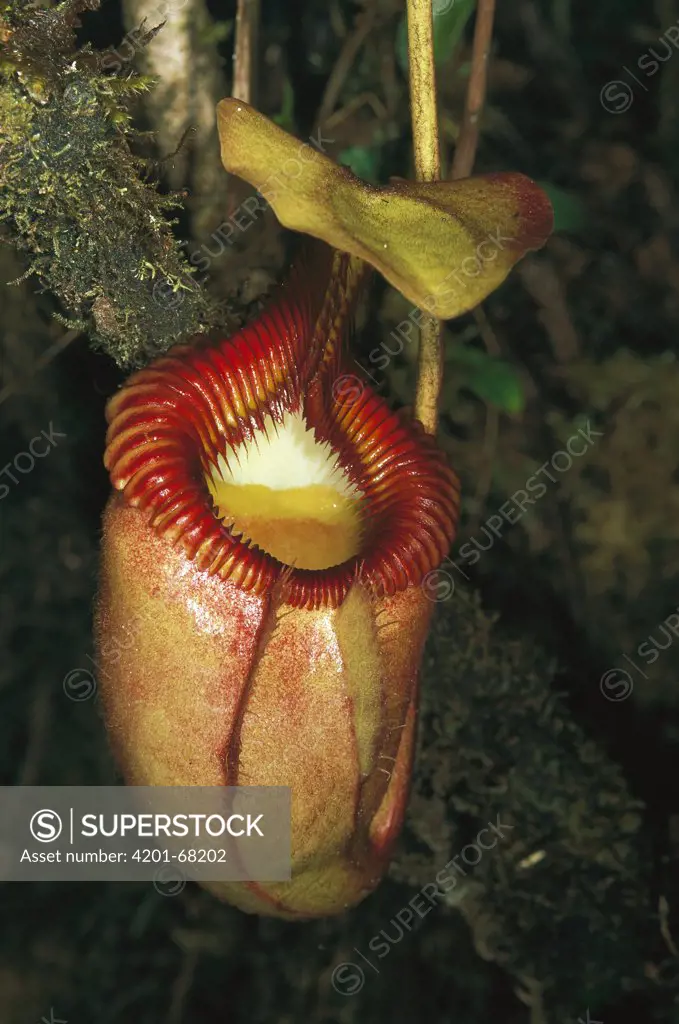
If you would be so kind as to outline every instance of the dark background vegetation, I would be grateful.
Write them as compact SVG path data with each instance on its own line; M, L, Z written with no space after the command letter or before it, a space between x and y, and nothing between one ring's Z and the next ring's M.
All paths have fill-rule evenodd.
M679 21L677 0L519 0L500 3L477 170L519 169L552 188L559 230L542 253L529 257L482 310L450 324L441 439L463 480L464 506L459 542L488 544L483 523L581 428L592 427L602 435L473 566L453 551L457 567L445 569L425 669L420 755L408 823L391 876L364 904L341 918L300 925L247 917L191 886L172 898L147 885L5 884L0 888L0 1024L33 1024L52 1011L70 1024L353 1024L429 1022L539 1024L599 1020L609 1024L679 1021L679 963L673 935L679 935L679 639L669 644L659 625L679 607L679 255L679 51L659 38ZM102 784L116 780L96 700L70 701L61 682L75 668L92 669L91 625L100 517L109 489L102 463L105 402L125 375L105 351L91 349L86 334L53 319L61 308L33 276L16 286L27 259L4 244L0 249L0 465L5 466L50 424L66 437L0 501L0 778L3 784ZM326 132L332 153L375 181L412 174L406 86L401 57L401 2L263 2L259 108L306 138L346 39L367 14L375 20L345 76ZM285 245L270 213L210 268L212 293L241 311L281 272ZM399 936L395 916L444 864L498 814L513 830L416 928ZM443 49L439 66L442 130L447 168L461 114L470 53L470 25L459 45ZM406 301L378 284L356 338L357 359L373 373L368 355L409 312ZM126 31L119 3L111 0L83 18L79 41L114 47ZM175 230L201 244L226 216L193 191ZM414 354L406 347L376 379L396 404L412 402ZM228 88L234 5L213 3L209 10L222 27L213 37ZM354 995L341 995L332 985L333 969L346 960L362 965L366 982ZM664 647L652 665L639 658L637 647L655 637ZM391 950L379 960L367 944L383 931ZM652 75L637 64L653 48L663 61ZM231 210L246 192L232 181L223 202ZM611 687L599 682L615 666L630 672ZM151 140L138 139L139 152L153 156ZM468 351L480 352L472 374ZM160 168L171 179L173 160Z

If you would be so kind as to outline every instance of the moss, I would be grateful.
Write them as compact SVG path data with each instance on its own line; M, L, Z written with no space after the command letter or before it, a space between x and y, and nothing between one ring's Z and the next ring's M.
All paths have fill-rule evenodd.
M172 232L168 212L180 205L181 195L161 195L154 183L146 179L145 164L130 149L135 136L126 107L129 98L151 86L151 81L135 75L115 76L106 73L104 56L87 46L76 50L74 30L79 12L98 7L98 0L69 0L48 11L8 4L0 19L0 221L6 222L14 245L30 254L29 271L60 299L72 322L89 330L93 339L122 365L139 365L167 349L178 339L211 329L227 316L198 286Z
M424 675L419 752L408 828L418 847L399 867L400 878L421 886L457 854L459 867L447 871L457 881L446 900L461 911L471 928L477 950L486 959L497 962L517 980L549 1021L575 1020L588 1004L595 1006L640 983L638 965L657 927L644 876L644 847L640 839L643 806L630 794L621 770L571 718L552 686L556 665L530 641L512 641L482 608L478 594L461 594L457 589L435 618ZM504 837L475 864L477 854L459 855L487 825L499 822Z

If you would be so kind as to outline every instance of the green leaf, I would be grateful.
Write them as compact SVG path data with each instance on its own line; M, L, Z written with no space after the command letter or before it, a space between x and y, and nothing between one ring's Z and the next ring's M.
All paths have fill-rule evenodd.
M476 0L433 0L434 20L434 45L435 63L442 64L453 54L462 36L468 21L476 6ZM407 20L404 13L398 26L396 40L396 50L397 58L402 70L407 73L408 67Z
M448 59L454 51L461 39L467 24L476 6L476 0L434 0L434 41L435 59L437 63L441 63Z
M583 229L587 222L587 210L585 205L577 195L547 182L540 182L540 186L550 199L554 212L555 221L554 226L555 231L577 232Z
M363 146L352 146L341 151L338 156L338 162L348 167L355 175L364 180L376 183L378 180L381 155L379 148L370 148Z
M283 84L283 104L280 113L271 117L274 123L287 130L292 130L294 123L294 109L295 101L294 90L289 78L286 77Z
M525 399L520 378L516 370L510 363L489 355L484 350L470 346L457 344L447 353L446 362L454 362L462 372L464 385L483 400L497 407L504 412L512 414L521 413L525 407Z
M215 21L205 28L200 34L200 45L205 46L217 46L228 41L232 34L234 29L234 20L225 20L223 21Z

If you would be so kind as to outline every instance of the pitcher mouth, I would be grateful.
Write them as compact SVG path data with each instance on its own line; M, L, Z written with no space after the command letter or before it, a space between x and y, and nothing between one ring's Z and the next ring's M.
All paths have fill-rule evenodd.
M236 535L286 564L303 569L326 569L339 565L358 554L362 544L363 496L342 469L336 455L328 445L319 443L301 414L285 413L280 424L270 416L263 432L236 448L231 459L220 456L207 481L217 517Z
M180 546L198 569L231 581L248 591L263 595L284 584L286 602L299 607L338 606L357 579L377 594L392 594L420 582L446 555L454 536L459 504L459 483L438 448L419 423L389 409L386 402L354 376L354 388L339 387L340 340L334 327L336 314L344 299L341 287L319 289L313 266L297 269L264 315L228 340L177 347L147 368L135 373L109 403L106 463L114 487L122 492L126 502L146 513L153 531ZM355 542L332 550L332 541L324 557L331 565L304 568L299 558L280 557L257 543L218 500L219 480L280 490L282 467L260 456L276 436L285 438L293 421L302 426L307 441L322 458L312 471L304 451L291 454L290 477L304 487L328 484L360 504ZM243 465L259 451L257 478L243 476ZM244 514L256 517L257 505Z

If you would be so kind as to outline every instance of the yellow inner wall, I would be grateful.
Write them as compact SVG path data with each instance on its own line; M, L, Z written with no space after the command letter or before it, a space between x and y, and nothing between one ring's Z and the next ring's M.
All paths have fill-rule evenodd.
M345 495L326 483L283 489L276 489L258 484L235 484L208 478L208 485L217 509L217 516L227 525L282 562L303 569L323 569L342 563L359 551L361 535L360 499Z

